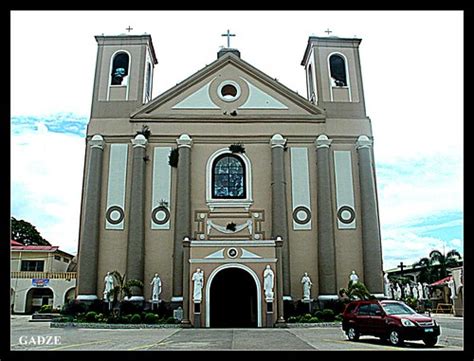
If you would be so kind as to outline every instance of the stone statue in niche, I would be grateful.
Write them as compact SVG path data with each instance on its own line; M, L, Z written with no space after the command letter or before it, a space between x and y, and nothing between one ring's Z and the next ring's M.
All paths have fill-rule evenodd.
M200 268L197 268L195 272L194 272L192 276L192 280L194 284L193 293L193 301L196 303L200 303L202 300L202 290L204 281L204 277L203 272Z
M354 269L351 273L350 277L350 281L349 283L350 285L354 283L357 283L359 280L359 278Z
M450 290L450 299L453 300L456 298L456 294L455 285L453 278L454 277L451 277L447 284Z
M112 291L114 287L114 279L110 272L107 272L107 273L104 279L105 287L103 294L104 295L104 299L110 301L110 291Z
M425 298L423 292L424 291L423 288L422 284L419 281L417 285L418 295L419 299L423 299Z
M399 283L396 283L395 295L395 299L397 300L401 300L402 295L402 291Z
M156 272L150 284L151 286L152 284L152 301L155 302L159 302L159 295L161 294L162 284L161 280L158 274Z
M387 273L384 273L384 293L386 297L391 298L392 298L391 291L391 286L389 278Z
M301 282L303 285L303 300L310 300L311 298L311 297L310 293L312 284L310 277L309 277L307 272L305 272L303 278L302 276Z
M274 286L274 273L270 266L271 265L266 265L263 276L264 282L263 280L265 297L267 301L273 300L274 296L273 288Z

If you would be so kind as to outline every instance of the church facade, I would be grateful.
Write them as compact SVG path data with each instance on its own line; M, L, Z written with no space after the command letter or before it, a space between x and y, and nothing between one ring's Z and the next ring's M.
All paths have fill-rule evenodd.
M152 97L153 72L158 63L150 35L123 35L96 37L98 48L91 116L87 131L78 259L77 300L91 300L104 297L104 275L114 270L145 283L143 289L135 288L131 301L148 302L152 299L152 280L157 273L161 280L160 301L183 307L183 324L195 327L247 326L272 327L285 321L285 303L335 300L339 289L346 286L353 269L373 294L383 294L382 258L371 123L366 115L359 54L360 38L309 37L301 64L306 74L307 98L302 97L243 60L237 49L223 48L213 62L157 97ZM312 283L302 284L303 276Z

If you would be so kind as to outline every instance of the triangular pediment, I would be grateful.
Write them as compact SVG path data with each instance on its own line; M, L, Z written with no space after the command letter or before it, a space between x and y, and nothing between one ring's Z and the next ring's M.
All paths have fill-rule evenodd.
M324 111L307 100L233 54L228 53L159 96L133 113L131 117L136 120L177 118L196 119L223 119L236 118L243 119L248 118L257 119L261 117L267 119L324 119Z

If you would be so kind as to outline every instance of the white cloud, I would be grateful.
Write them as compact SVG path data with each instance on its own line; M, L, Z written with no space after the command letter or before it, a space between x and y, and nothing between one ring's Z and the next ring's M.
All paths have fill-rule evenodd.
M384 232L384 237L382 244L383 248L384 270L395 268L402 260L405 265L410 265L418 261L423 257L427 257L432 250L436 249L443 252L444 248L448 252L451 248L447 247L446 242L436 237L432 237L420 236L406 229L400 228L401 229L388 230ZM453 240L449 243L453 246Z
M41 122L37 124L38 130L11 135L11 173L12 181L11 188L12 196L11 210L14 217L18 219L23 219L35 225L44 238L54 245L58 245L65 251L75 254L77 250L78 229L84 158L84 139L76 135L49 132L46 126Z

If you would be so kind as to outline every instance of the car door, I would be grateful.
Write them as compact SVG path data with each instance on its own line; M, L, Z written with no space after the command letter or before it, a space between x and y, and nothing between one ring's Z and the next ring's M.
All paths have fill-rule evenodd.
M357 311L357 326L361 334L370 334L370 320L371 322L370 315L370 307L369 309L370 304L360 304L359 307Z
M382 308L379 304L375 303L374 303L370 305L370 323L369 321L370 329L370 333L374 335L380 335L385 333L385 326L386 328L385 319L385 314Z

